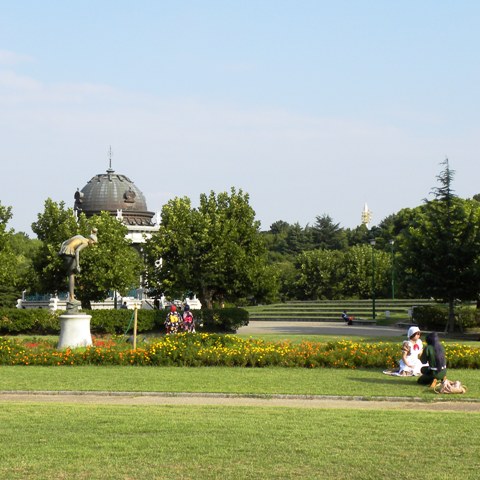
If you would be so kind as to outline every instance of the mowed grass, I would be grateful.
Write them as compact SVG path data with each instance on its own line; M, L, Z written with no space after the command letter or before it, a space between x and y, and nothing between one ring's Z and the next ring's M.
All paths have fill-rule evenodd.
M331 395L373 397L383 396L392 397L418 397L428 400L437 400L441 398L427 387L418 385L414 377L394 377L385 375L379 370L280 368L183 367L145 367L99 366L53 367L31 366L1 366L0 371L0 390L5 391L19 390L24 391L71 391L146 392L203 392L258 395L288 394L297 395ZM467 395L448 397L455 400L480 399L480 370L449 370L448 378L462 381L468 388Z
M400 476L404 479L477 479L480 466L480 413L401 410L318 409L259 406L255 407L178 405L155 406L88 404L48 404L34 401L4 402L0 394L1 450L0 478L30 480L57 479L283 479L381 479ZM369 398L386 397L420 398L426 401L480 399L480 370L449 370L449 379L459 379L468 386L468 394L443 398L416 383L416 379L385 376L380 370L265 368L100 367L96 366L69 367L1 366L0 371L0 390L58 391L195 392L232 393L265 396L277 394L318 395L343 395Z
M170 406L125 406L49 404L22 404L3 404L0 410L2 461L0 465L0 478L29 480L56 479L347 479L375 479L392 478L400 473L402 479L478 479L480 451L480 414L434 412L300 409L280 407Z

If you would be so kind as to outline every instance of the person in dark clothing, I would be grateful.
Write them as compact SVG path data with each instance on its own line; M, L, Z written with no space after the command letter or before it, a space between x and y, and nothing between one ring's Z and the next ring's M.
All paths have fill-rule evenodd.
M342 314L342 319L345 321L347 325L352 325L353 323L353 317L349 317L346 310L344 310Z
M428 362L428 366L421 367L421 375L418 380L418 383L424 385L431 385L439 380L443 380L446 376L447 371L446 364L445 350L438 337L437 332L432 332L426 336L426 341L427 345L420 358L423 364Z

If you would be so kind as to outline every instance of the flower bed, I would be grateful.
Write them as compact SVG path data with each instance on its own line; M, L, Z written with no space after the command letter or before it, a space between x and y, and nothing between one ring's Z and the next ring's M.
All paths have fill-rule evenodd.
M316 368L321 367L344 368L395 368L401 354L399 344L387 342L372 343L348 341L324 342L303 342L299 344L288 342L270 342L254 339L243 339L233 335L203 334L181 334L157 338L147 343L143 342L136 350L121 337L95 338L92 347L72 349L56 350L56 342L36 339L25 341L14 338L0 337L0 365L126 365L173 366L225 366L258 367L275 366ZM480 349L457 344L447 343L445 347L449 368L480 368Z

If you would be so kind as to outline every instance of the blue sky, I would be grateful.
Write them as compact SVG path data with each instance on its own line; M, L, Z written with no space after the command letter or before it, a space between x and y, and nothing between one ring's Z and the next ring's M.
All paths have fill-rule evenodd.
M475 1L281 1L168 1L126 0L66 1L1 0L0 24L0 149L2 185L0 202L13 207L12 228L28 232L47 197L73 205L73 193L92 177L108 168L108 148L113 147L113 169L130 177L145 194L150 211L158 211L172 196L190 196L195 204L201 193L226 191L232 186L246 190L264 230L277 220L306 225L325 212L344 227L358 226L365 201L373 212L373 224L404 207L415 207L429 196L446 155L456 173L454 187L458 195L467 198L479 192L480 96L479 91L480 3Z

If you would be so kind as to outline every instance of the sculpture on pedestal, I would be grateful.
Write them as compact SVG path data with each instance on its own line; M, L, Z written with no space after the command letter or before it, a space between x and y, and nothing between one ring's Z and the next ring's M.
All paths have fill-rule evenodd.
M78 312L80 305L80 301L76 300L74 292L75 282L75 274L80 273L80 251L89 246L98 243L97 235L97 230L95 227L87 239L81 235L74 236L62 243L59 254L63 259L66 270L69 280L69 299L67 303L67 312L71 313Z

